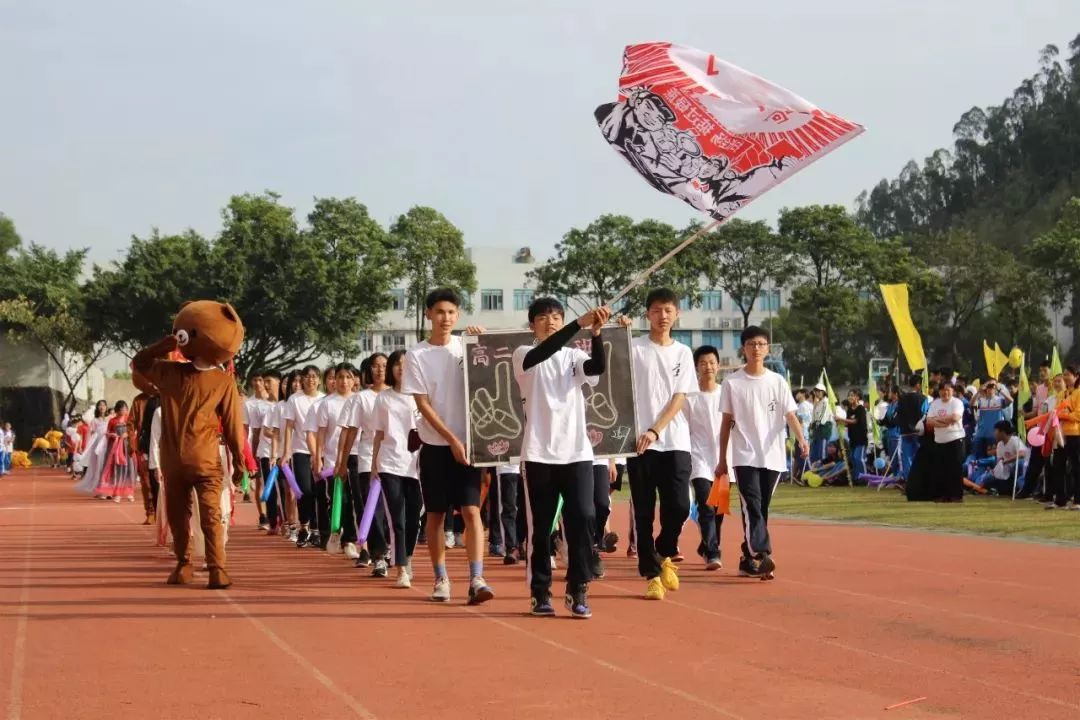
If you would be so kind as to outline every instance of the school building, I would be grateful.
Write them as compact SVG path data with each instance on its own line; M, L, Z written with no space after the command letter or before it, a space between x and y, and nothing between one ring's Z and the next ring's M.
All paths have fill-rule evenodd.
M477 291L471 299L472 310L464 315L458 326L479 325L491 330L527 328L527 309L534 296L535 283L526 274L545 260L536 258L528 247L515 250L504 247L471 247L467 251L476 268ZM693 347L708 343L720 349L722 366L739 365L736 352L743 323L742 313L727 294L718 289L707 288L700 307L683 306L673 338ZM395 291L394 309L382 314L375 328L361 334L362 357L374 352L387 352L400 348L408 348L416 343L414 318L406 312L405 290L400 288ZM777 313L786 299L786 293L779 289L764 289L755 304L750 319L751 324L761 324ZM572 299L568 303L568 314L572 317L588 310L583 304ZM647 330L647 320L641 316L635 323L635 330Z

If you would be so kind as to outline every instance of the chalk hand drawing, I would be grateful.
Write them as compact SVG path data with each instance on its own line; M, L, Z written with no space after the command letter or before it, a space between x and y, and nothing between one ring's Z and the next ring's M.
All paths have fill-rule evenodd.
M612 372L604 372L599 383L596 387L584 386L586 410L586 422L588 426L607 430L618 422L618 411L612 400ZM606 357L611 357L612 349L612 342L604 341Z
M510 388L510 362L498 362L495 367L496 383L496 393L493 398L486 388L478 388L470 403L471 422L476 436L480 439L486 441L502 439L510 440L519 436L522 431L522 423L515 411Z

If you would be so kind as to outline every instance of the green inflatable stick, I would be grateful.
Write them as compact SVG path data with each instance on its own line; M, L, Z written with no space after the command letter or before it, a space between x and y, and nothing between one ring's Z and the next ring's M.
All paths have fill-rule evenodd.
M558 525L559 520L564 504L563 495L559 494L556 510L552 524L551 531L549 532L554 533Z
M339 533L341 529L341 525L343 502L343 496L344 484L341 476L334 476L334 486L331 515L331 534Z

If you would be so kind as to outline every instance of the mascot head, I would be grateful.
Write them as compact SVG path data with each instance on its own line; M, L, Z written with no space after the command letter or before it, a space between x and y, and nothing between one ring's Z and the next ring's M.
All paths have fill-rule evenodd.
M177 340L178 350L187 360L204 365L221 365L232 359L239 350L244 338L244 328L237 313L231 305L214 301L201 300L183 304L173 322L173 333Z

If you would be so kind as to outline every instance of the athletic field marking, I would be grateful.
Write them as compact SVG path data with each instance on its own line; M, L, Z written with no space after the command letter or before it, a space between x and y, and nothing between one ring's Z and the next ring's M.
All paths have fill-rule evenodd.
M23 680L25 672L25 653L29 606L31 561L35 526L34 519L34 512L36 504L36 474L31 476L31 501L30 510L31 514L24 555L23 572L13 648L12 669L7 720L21 720L22 700Z

